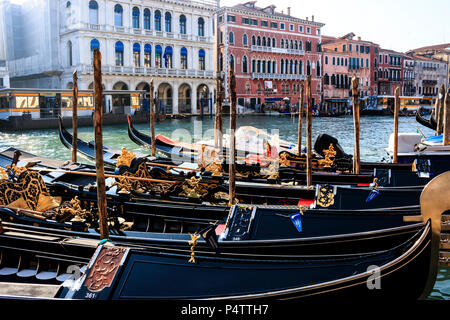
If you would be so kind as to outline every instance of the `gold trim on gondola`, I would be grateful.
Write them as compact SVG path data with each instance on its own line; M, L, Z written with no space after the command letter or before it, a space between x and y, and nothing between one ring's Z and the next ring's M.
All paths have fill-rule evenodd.
M324 208L330 207L330 206L334 205L334 187L329 185L318 185L317 188L317 196L316 203L320 206Z
M197 244L197 241L200 237L201 236L196 233L194 234L189 233L191 240L187 243L191 246L190 248L191 254L190 258L188 262L191 263L196 263L195 256L195 248Z
M121 155L117 158L116 167L123 165L130 167L132 162L136 157L136 156L133 152L125 150L127 149L123 147L121 150Z

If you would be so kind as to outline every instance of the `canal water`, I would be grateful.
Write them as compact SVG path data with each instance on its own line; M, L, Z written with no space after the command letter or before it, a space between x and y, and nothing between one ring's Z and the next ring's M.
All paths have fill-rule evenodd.
M28 130L17 132L0 132L0 150L10 146L42 156L56 158L62 160L71 160L71 151L65 148L59 140L57 128L49 130ZM388 145L389 137L393 131L393 117L379 116L361 117L361 134L360 141L362 161L381 161L386 155L385 149ZM214 119L205 115L202 120L199 116L195 118L164 120L155 124L156 133L187 142L192 142L213 137L211 130L214 125ZM297 143L298 118L292 118L286 115L278 116L263 116L239 115L237 119L237 127L244 126L253 126L261 129L265 129L270 133L278 133L281 139ZM334 118L313 118L312 128L313 132L313 144L317 136L323 132L336 137L346 153L353 154L354 135L352 115ZM123 147L131 151L143 153L149 152L134 144L129 138L127 132L127 125L104 126L103 138L104 145L119 149ZM429 299L450 300L450 268L442 268L439 273L435 287ZM421 132L427 136L433 134L432 130L424 127L417 123L414 117L400 117L399 122L399 132ZM80 139L91 142L94 138L93 129L89 127L83 127L78 129ZM135 124L136 129L150 133L148 124ZM224 116L224 132L229 126L229 118ZM305 130L306 124L304 120L303 131L303 145L305 145Z

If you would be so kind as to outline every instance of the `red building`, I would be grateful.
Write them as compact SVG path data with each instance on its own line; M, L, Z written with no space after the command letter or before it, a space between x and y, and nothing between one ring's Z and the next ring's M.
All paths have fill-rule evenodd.
M394 95L396 87L400 87L400 95L402 95L403 83L403 64L404 54L390 50L384 49L380 49L379 55L378 78L378 95Z
M306 76L312 75L312 86L313 104L317 105L322 102L322 95L321 80L322 74L321 51L321 28L325 24L314 21L314 17L303 19L291 16L290 8L278 13L273 5L263 8L255 6L256 1L252 1L230 7L222 7L218 12L218 71L223 73L225 80L225 99L229 98L228 78L230 66L234 68L236 76L237 93L238 105L260 111L260 105L266 105L284 104L287 100L292 106L299 102L299 88L301 83L305 84Z

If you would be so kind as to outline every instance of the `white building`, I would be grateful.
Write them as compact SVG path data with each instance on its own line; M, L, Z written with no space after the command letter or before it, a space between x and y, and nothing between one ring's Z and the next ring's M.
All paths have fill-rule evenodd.
M78 69L78 85L80 90L93 88L93 71L92 62L93 50L99 48L102 54L103 83L106 90L149 90L150 79L153 79L162 112L169 113L200 113L200 105L204 105L204 112L208 112L213 97L215 81L213 52L214 36L214 16L218 6L218 0L126 0L44 0L26 2L19 8L13 5L5 6L9 10L5 16L10 17L14 14L21 17L5 31L11 81L11 87L54 88L71 88L73 71ZM110 111L121 113L128 98L106 97L106 108ZM21 43L24 48L20 50L14 47Z
M447 76L448 72L447 67L447 62L423 56L414 56L414 79L416 91L415 91L417 95L431 96L435 96L438 94L439 90L442 85L447 85Z

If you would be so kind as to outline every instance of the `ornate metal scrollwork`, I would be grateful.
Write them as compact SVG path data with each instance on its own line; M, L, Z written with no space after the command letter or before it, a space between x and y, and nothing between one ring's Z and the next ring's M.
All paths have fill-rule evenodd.
M331 185L318 185L317 188L318 194L317 192L316 202L320 207L326 208L332 206L334 203L334 196L335 190L333 186Z

